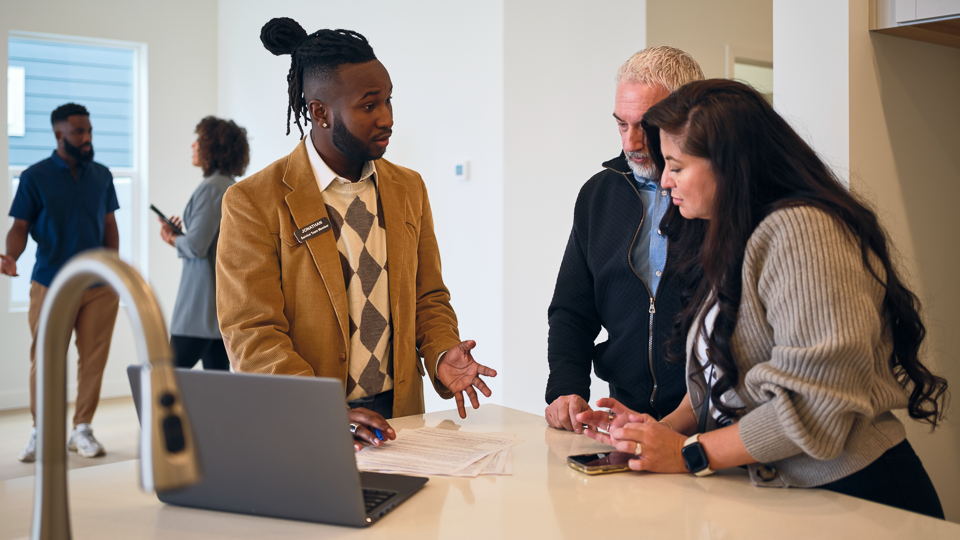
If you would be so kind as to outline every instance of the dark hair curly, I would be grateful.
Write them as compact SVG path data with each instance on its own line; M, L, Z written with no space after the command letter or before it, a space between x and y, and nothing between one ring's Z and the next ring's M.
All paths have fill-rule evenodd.
M207 116L198 123L195 130L198 136L198 156L204 176L209 176L217 171L223 174L234 177L243 175L249 162L249 147L246 135L246 130L236 124L231 120L220 119L213 116Z
M660 146L660 131L681 137L682 152L709 160L717 183L712 220L683 220L675 206L669 210L662 225L672 243L680 274L686 278L685 305L675 326L672 343L685 339L690 328L703 323L700 309L715 294L720 309L708 341L710 360L722 375L711 391L711 400L724 417L734 419L738 412L720 400L722 394L739 383L741 375L730 348L741 300L743 258L749 237L766 216L778 209L800 205L814 206L837 219L859 243L863 264L886 290L883 302L884 331L889 333L894 344L888 367L909 395L908 416L936 427L945 412L947 381L931 373L919 360L919 350L926 333L917 296L905 286L892 260L887 237L874 212L844 187L831 170L759 93L743 84L725 79L690 82L648 110L642 121L653 161L660 172L666 166ZM881 279L869 261L871 252L881 261L885 279ZM671 353L671 360L686 361L682 354Z
M264 47L274 55L290 54L292 57L291 66L287 76L288 86L287 134L290 134L290 117L292 112L297 126L303 136L303 129L300 124L301 115L307 122L308 116L307 107L303 92L304 79L328 79L336 76L338 67L345 64L357 64L375 60L376 57L366 38L357 32L340 29L335 30L323 29L308 35L301 25L292 19L284 17L272 19L262 27L260 38Z
M90 114L84 106L70 102L62 105L53 110L51 114L51 123L52 125L65 120L70 116L76 115L89 116Z

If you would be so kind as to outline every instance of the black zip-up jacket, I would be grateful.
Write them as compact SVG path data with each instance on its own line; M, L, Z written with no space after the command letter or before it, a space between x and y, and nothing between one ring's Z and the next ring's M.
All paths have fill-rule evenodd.
M680 282L671 270L669 244L666 266L655 298L632 264L632 249L645 215L645 209L631 171L622 152L619 157L603 164L604 170L591 178L580 191L575 208L573 226L560 269L553 298L548 311L548 358L550 369L545 398L548 405L560 396L576 394L589 402L591 363L598 377L609 383L611 396L633 410L649 414L659 419L673 411L686 393L683 363L666 362L666 343L672 332L675 317L681 309ZM602 326L608 330L608 341L593 345Z

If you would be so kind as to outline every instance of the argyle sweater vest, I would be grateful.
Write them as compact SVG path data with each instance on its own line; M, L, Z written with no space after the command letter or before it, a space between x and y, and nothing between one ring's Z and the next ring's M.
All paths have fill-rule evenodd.
M348 401L378 394L393 389L392 326L388 282L386 233L384 219L375 182L370 177L354 183L346 183L335 179L322 193L337 243L348 303L350 340L349 363L346 392Z

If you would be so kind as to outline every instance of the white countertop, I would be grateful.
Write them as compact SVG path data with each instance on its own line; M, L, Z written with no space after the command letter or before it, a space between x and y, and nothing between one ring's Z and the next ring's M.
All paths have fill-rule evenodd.
M153 494L139 491L136 460L71 470L69 476L71 519L74 539L245 539L341 538L444 539L554 538L592 540L597 538L718 539L771 537L779 539L842 538L894 539L907 538L960 538L960 526L822 490L757 488L739 470L706 477L636 473L588 476L566 467L565 456L606 448L588 438L548 428L542 417L487 403L478 410L468 409L468 419L460 420L455 410L391 420L396 429L424 426L459 427L466 432L513 432L526 441L513 448L513 476L466 478L432 477L423 489L369 529L355 529L169 506L160 503ZM0 482L0 540L29 537L34 477Z

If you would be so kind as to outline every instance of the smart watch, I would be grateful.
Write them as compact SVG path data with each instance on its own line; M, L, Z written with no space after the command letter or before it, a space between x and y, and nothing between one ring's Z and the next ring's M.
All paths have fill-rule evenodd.
M699 477L706 476L716 472L709 467L709 461L703 446L698 440L700 434L697 433L687 439L681 451L686 465L690 472Z

